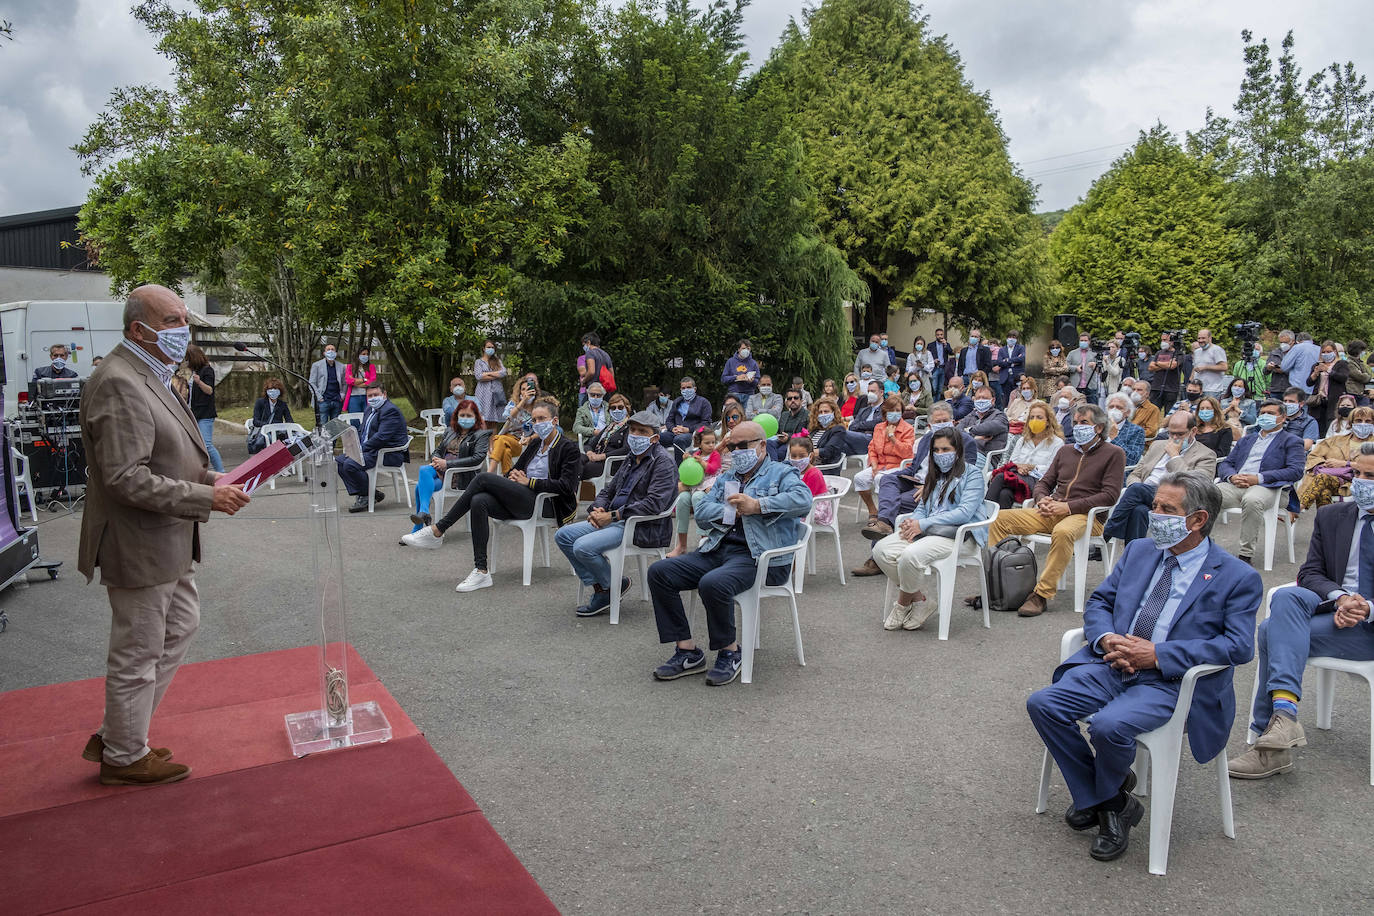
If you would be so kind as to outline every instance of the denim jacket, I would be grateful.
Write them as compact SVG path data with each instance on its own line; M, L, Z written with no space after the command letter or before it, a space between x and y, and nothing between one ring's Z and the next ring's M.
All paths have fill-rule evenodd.
M753 475L741 488L741 492L759 500L761 510L760 514L742 516L744 532L752 555L756 560L764 551L793 545L797 542L802 521L812 507L812 493L798 472L788 463L775 461L765 457ZM706 536L706 542L699 550L708 554L717 547L729 528L721 521L726 506L725 482L737 479L733 471L726 470L719 475L711 489L693 512L695 520ZM793 557L783 557L776 561L777 566L791 566Z
M914 511L898 518L895 526L899 528L902 520L911 519L920 523L923 531L930 526L941 525L957 526L985 520L989 517L984 504L986 485L982 470L974 463L966 463L964 474L942 498L938 496L929 503L918 498ZM985 546L987 541L987 527L981 527L973 530L973 535L979 546Z

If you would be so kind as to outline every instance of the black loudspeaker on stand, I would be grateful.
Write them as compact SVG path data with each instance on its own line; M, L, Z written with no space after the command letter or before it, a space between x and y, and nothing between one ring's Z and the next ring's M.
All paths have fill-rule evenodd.
M1077 328L1077 316L1073 314L1061 314L1055 316L1053 320L1053 338L1059 340L1067 352L1078 346L1079 332Z

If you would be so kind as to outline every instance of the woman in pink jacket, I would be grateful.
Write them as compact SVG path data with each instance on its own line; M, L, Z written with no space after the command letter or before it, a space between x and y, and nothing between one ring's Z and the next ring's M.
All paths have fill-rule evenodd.
M353 363L345 369L345 411L352 413L363 413L365 398L364 393L366 388L375 383L377 376L377 367L370 362L370 349L365 345L358 350Z

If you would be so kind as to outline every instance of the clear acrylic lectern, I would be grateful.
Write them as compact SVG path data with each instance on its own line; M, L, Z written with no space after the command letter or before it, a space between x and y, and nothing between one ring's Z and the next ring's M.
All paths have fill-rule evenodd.
M305 464L311 497L309 510L314 574L313 598L319 627L321 707L286 715L285 723L294 756L389 740L392 732L383 710L373 700L350 705L347 657L347 601L344 583L344 555L340 533L334 441L341 439L345 453L361 461L357 430L346 420L336 419L292 444L292 450Z

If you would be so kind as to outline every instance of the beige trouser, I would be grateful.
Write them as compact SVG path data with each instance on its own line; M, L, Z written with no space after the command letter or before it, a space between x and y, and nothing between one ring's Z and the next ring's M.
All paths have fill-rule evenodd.
M200 614L197 590L191 572L176 580L147 588L107 588L112 614L111 630L107 662L105 718L100 730L105 746L105 763L123 767L147 756L150 721L184 657L197 628Z
M1263 486L1254 486L1242 489L1228 482L1222 482L1217 485L1221 492L1223 509L1241 509L1239 557L1254 557L1256 543L1263 525L1264 514L1273 504L1274 490Z
M952 538L925 536L910 542L903 539L899 533L895 532L877 541L872 550L872 556L875 562L889 578L895 581L901 592L912 593L920 591L922 579L930 574L930 564L946 558L953 552L955 542Z
M1083 535L1087 520L1087 514L1071 515L1058 519L1044 517L1035 508L1008 509L999 512L990 529L989 544L995 544L1006 537L1034 534L1049 534L1051 538L1050 548L1034 592L1048 601L1056 594L1059 580L1072 557L1076 541ZM1104 523L1100 520L1094 524L1094 535L1100 535Z

